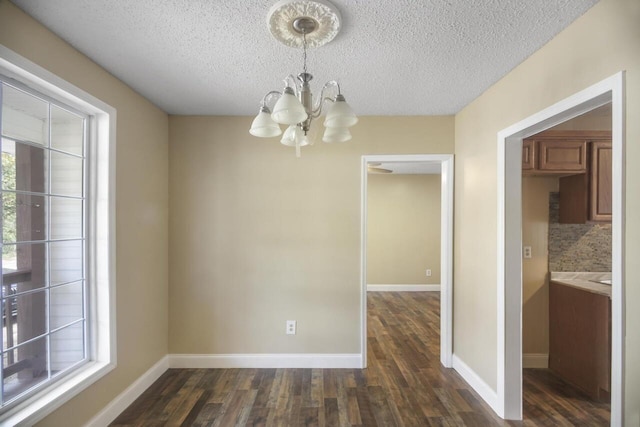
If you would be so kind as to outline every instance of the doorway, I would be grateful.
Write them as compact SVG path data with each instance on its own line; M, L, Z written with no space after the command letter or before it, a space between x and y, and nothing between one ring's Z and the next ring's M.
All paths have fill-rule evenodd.
M366 155L362 157L361 170L361 350L362 368L367 368L367 195L368 165L372 163L383 163L388 162L409 164L414 163L426 163L440 166L441 188L441 212L440 263L441 279L440 290L441 294L440 301L440 361L446 367L451 367L452 363L452 286L453 268L452 264L453 250L453 196L454 170L453 155Z
M523 139L609 103L612 103L613 189L612 242L612 298L611 403L611 426L622 426L623 354L624 320L623 313L624 300L623 289L624 261L622 255L624 239L624 84L624 73L621 72L590 87L526 119L503 130L498 133L498 279L498 400L497 413L505 419L522 419L522 233L522 183L521 168Z

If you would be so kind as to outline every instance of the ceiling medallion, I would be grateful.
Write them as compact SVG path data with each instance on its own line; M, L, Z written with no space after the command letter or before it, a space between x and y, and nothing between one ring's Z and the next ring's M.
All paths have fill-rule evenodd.
M307 32L306 43L308 48L314 48L319 47L333 40L340 30L341 22L341 16L337 8L327 1L319 0L306 1L300 0L283 0L278 2L270 9L267 19L267 23L269 30L275 39L290 47L303 48L302 30L295 28L294 22L299 22L301 18L314 28Z

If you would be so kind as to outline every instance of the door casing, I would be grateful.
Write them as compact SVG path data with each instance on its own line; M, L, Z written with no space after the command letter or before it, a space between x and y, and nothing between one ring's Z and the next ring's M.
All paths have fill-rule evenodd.
M528 137L608 103L612 102L613 190L612 241L612 350L611 383L611 426L623 426L623 408L624 376L623 370L624 340L624 262L625 174L624 167L625 137L624 72L619 72L499 132L497 140L498 148L498 226L497 304L498 308L497 388L497 401L495 409L499 416L508 419L522 419L522 200L521 178L522 139Z
M453 311L452 294L453 262L453 202L454 180L454 156L450 154L416 154L412 155L362 155L361 170L361 352L362 368L367 367L367 258L366 254L367 236L367 164L371 162L422 162L439 163L441 167L441 262L440 339L440 356L442 365L448 368L452 367L452 347L453 343L452 328Z

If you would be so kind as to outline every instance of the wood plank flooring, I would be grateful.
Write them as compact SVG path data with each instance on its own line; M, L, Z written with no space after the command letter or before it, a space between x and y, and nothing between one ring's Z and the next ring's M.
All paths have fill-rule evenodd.
M439 294L431 292L408 293L370 293L368 297L368 369L170 369L114 421L113 426L569 426L603 426L609 423L609 406L592 401L545 370L524 370L524 422L502 421L463 380L454 370L442 368L439 361Z

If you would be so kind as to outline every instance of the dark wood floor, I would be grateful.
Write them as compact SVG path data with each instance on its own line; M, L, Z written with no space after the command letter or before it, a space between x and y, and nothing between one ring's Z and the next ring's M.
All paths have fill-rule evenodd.
M353 369L201 369L169 370L115 420L112 426L407 426L602 426L609 424L609 405L593 402L576 390L551 375L548 370L524 370L524 422L502 421L463 380L454 370L441 367L439 360L439 293L417 292L412 293L370 293L368 297L368 369Z

